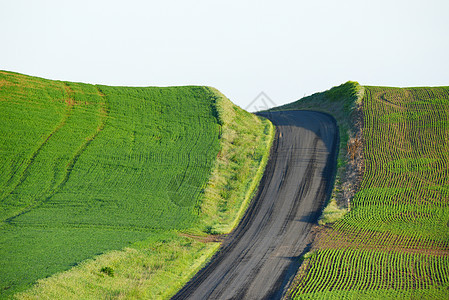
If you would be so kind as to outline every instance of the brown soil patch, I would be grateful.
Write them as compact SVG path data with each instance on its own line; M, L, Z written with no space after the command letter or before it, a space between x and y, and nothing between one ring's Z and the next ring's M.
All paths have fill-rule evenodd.
M219 243L223 242L223 241L226 236L226 234L218 235L212 235L202 236L184 233L180 233L179 235L185 237L191 238L195 240L200 242L205 243L219 242Z
M320 227L315 227L316 237L313 245L313 249L343 249L348 248L364 250L389 251L404 252L414 254L422 254L440 256L449 256L449 242L435 241L393 234L388 232L379 232L364 230L363 229L351 232L336 230L328 226L322 226Z

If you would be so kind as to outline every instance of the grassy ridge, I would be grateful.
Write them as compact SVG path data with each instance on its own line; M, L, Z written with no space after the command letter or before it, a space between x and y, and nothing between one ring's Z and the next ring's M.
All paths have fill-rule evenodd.
M256 192L259 183L263 175L264 169L269 157L269 151L274 138L274 126L267 120L248 113L233 104L218 91L213 89L216 98L218 117L222 125L220 151L207 187L204 191L204 200L201 206L206 232L217 234L229 233L238 223Z
M178 231L205 235L208 228L204 208L205 190L210 189L211 172L217 169L217 156L223 152L223 131L227 125L217 116L222 104L217 102L217 91L207 87L139 88L112 87L53 81L6 72L0 72L1 160L1 195L0 210L2 219L0 244L1 294L3 298L28 287L36 280L70 268L87 259L114 249L129 247L133 249L102 256L91 262L87 262L64 275L43 281L26 296L45 297L55 292L66 297L75 297L80 291L93 298L104 274L89 267L99 261L112 264L116 269L115 275L103 290L108 295L134 293L136 286L141 292L152 285L158 295L166 295L191 275L199 261L204 261L218 246L178 235ZM244 180L240 193L246 193L268 152L271 138L263 133L272 125L229 104L244 119L255 124L254 130L244 135L249 148L232 151L244 153L246 169L232 167L230 178L241 176ZM119 291L115 285L124 275L127 260L116 259L123 256L130 258L135 253L135 260L145 256L143 266L166 262L153 270L143 286L137 276ZM157 278L164 274L178 279L161 286ZM167 250L166 243L173 245L172 256L163 256ZM162 254L148 256L148 249L157 249ZM77 278L73 274L80 274L85 280L79 278L74 282L66 278ZM97 280L97 287L90 277L93 273ZM237 207L243 202L242 198L235 201ZM231 181L225 177L224 184L229 185ZM235 214L234 210L228 210L229 215ZM229 164L221 167L230 168Z
M351 202L351 211L343 218L321 232L318 236L314 252L308 254L298 275L296 286L292 291L292 297L296 299L386 298L408 299L412 297L448 298L449 279L449 234L447 227L449 220L449 196L447 192L449 148L448 140L449 100L449 88L403 88L365 87L363 102L363 141L364 173L358 190Z

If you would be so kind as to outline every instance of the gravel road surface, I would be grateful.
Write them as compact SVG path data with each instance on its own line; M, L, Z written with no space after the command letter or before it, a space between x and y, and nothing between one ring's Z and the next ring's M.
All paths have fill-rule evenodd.
M325 114L308 111L259 112L259 114L271 120L276 126L277 130L269 161L257 195L253 200L247 212L239 225L224 241L221 249L207 266L200 271L173 299L278 299L283 296L299 265L299 258L310 244L310 230L316 222L324 203L328 198L332 189L338 140L338 130L334 119Z

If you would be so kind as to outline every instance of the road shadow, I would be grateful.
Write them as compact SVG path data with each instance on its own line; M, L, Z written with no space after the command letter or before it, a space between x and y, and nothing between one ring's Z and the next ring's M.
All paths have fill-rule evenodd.
M329 152L332 152L334 145L327 137L330 135L334 135L338 136L338 127L335 118L328 114L322 112L303 110L288 110L290 111L257 112L256 115L264 117L268 119L276 126L281 126L298 127L312 132L322 140Z

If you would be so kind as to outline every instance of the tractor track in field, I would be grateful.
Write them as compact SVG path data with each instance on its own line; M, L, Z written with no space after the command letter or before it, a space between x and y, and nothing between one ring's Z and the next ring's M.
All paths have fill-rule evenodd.
M64 187L68 180L75 165L82 154L104 128L107 115L106 105L104 101L105 95L97 88L98 92L103 100L100 104L99 113L101 122L96 129L96 132L86 138L77 150L74 155L68 163L65 170L65 174L62 181L58 183L53 182L52 188L47 191L47 195L42 195L39 200L25 208L21 212L9 217L4 221L10 224L18 217L32 210L51 198L56 193ZM74 92L66 83L64 87L69 97L65 101L67 105L67 108L64 116L62 120L54 130L50 134L34 153L23 173L19 182L10 193L11 195L25 180L29 169L34 162L36 158L52 137L53 136L66 125L67 121L71 116L75 102L73 96Z
M333 184L338 145L338 129L333 118L323 113L308 111L284 111L280 112L264 112L258 114L271 120L277 128L276 136L268 163L257 194L237 228L225 238L220 250L204 268L182 289L172 299L279 299L284 295L300 264L300 256L309 249L312 238L310 230L316 223L324 203L330 195Z

